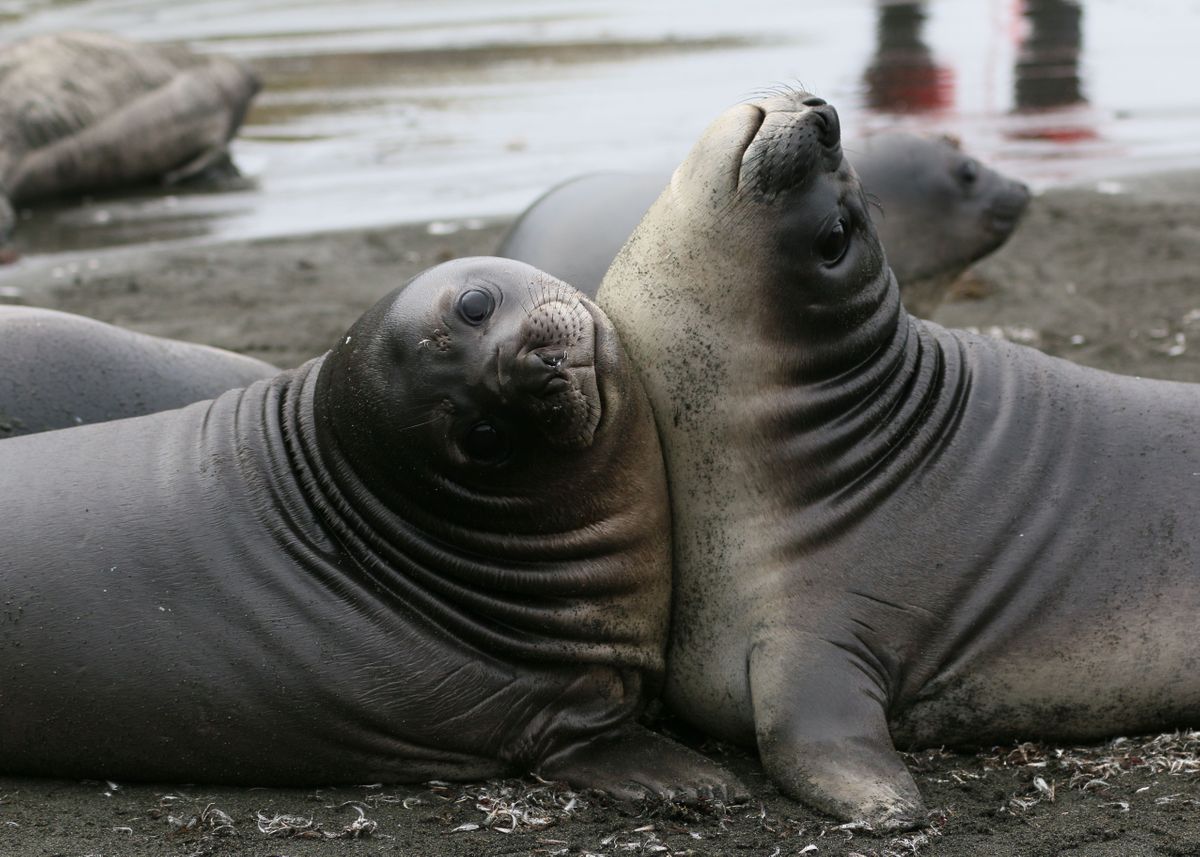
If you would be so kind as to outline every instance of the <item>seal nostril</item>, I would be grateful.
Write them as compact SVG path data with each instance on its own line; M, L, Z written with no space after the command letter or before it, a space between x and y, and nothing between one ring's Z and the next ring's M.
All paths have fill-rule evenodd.
M566 358L566 352L564 350L560 352L540 352L538 357L548 366L557 369L563 363Z
M813 117L818 127L820 140L823 145L830 148L840 146L840 122L836 110L828 105L823 105L813 109L809 115Z
M804 106L813 107L823 106L827 104L826 100L814 96L805 99L801 102Z

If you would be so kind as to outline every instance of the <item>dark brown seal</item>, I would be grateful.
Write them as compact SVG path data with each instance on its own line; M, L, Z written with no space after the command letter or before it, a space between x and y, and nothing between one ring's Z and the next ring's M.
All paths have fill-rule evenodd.
M634 718L662 678L670 582L669 528L662 462L650 410L606 317L580 294L541 272L508 260L467 259L430 269L368 310L330 354L275 377L180 410L0 442L0 522L5 548L0 570L0 681L4 771L30 774L275 784L469 778L528 771L626 797L723 795L740 787L712 762L638 725Z

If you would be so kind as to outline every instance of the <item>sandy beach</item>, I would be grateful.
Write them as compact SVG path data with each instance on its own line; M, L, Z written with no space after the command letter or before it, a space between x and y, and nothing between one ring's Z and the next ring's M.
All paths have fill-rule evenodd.
M921 751L908 759L932 812L928 829L903 836L875 836L869 831L838 825L778 795L750 754L704 741L666 722L665 726L733 767L751 787L753 799L743 805L690 808L658 804L632 808L527 779L483 784L364 785L304 790L254 789L0 778L0 855L342 855L657 854L852 855L1183 855L1200 853L1200 733L1137 737L1080 748L1017 744L961 752ZM377 298L432 264L454 257L489 253L509 224L507 219L449 221L246 242L154 246L21 261L0 270L0 300L78 312L146 332L217 345L290 367L322 352ZM1026 219L1007 247L969 273L933 320L1006 337L1088 365L1141 376L1200 381L1200 171L1112 180L1049 191L1036 198Z

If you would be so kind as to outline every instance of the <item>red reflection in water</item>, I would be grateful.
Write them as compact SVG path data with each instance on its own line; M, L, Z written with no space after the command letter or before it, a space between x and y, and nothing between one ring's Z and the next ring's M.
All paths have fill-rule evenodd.
M1023 140L1039 140L1056 143L1067 144L1099 139L1099 134L1096 128L1089 126L1055 126L1053 127L1021 129L1011 132L1007 135L1010 139Z
M876 111L898 113L927 113L945 110L954 104L955 96L955 74L952 68L937 64L923 37L922 30L927 17L922 4L913 2L881 2L877 7L878 15L876 48L871 62L864 74L867 105Z

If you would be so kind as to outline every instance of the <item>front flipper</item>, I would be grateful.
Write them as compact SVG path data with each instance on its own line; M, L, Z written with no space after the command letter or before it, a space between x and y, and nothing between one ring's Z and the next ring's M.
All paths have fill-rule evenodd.
M716 763L674 741L636 724L627 724L561 751L542 762L537 773L546 778L566 781L574 787L598 789L620 800L638 800L653 796L684 802L715 799L723 801L744 799L749 793L738 779Z
M752 651L749 665L751 694L759 752L767 774L782 792L843 820L865 822L877 829L905 829L919 826L926 814L917 786L894 748L887 726L884 695L869 655L861 645L837 645L819 637L786 632L759 642Z

